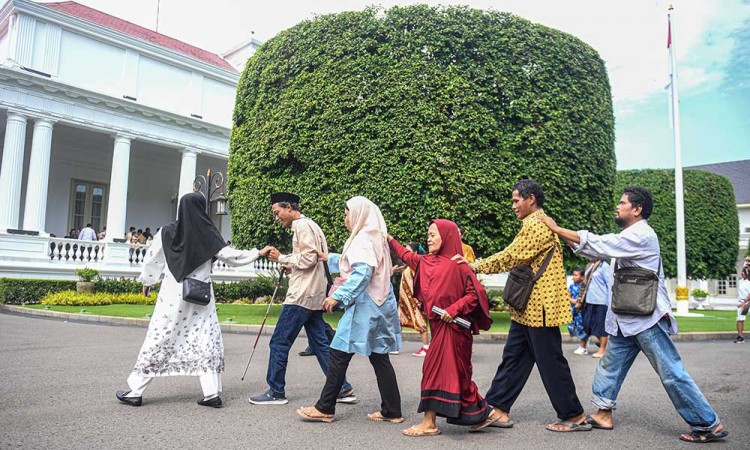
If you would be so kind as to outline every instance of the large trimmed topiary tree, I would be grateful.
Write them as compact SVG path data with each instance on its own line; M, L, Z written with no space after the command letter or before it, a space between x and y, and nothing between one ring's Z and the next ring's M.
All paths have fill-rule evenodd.
M248 62L238 87L228 169L233 238L240 246L285 242L270 216L269 194L280 189L295 192L303 198L303 212L320 223L331 244L339 248L348 234L343 225L344 203L350 196L365 195L381 206L393 235L403 240L424 239L428 219L441 216L457 221L479 254L497 251L510 242L520 226L510 208L510 188L522 175L539 180L547 193L547 210L571 226L601 230L610 227L615 169L613 119L610 89L604 63L594 49L571 35L504 13L457 7L437 8L421 5L327 15L303 22L267 41Z
M735 272L738 253L739 224L733 187L726 177L700 170L685 170L683 178L684 190L686 254L687 277L695 279L723 279ZM649 223L658 235L659 239L665 274L669 277L676 277L676 222L674 176L674 170L639 170L621 171L617 173L617 188L615 192L616 200L619 201L623 187L638 186L647 188L652 192L654 199L654 208Z

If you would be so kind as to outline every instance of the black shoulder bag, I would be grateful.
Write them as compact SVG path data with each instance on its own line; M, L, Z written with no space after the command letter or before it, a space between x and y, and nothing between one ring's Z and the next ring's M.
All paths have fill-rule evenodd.
M183 297L182 297L184 301L198 305L205 306L209 304L211 300L211 282L206 282L191 278L185 278L182 283Z
M615 262L614 275L614 280L612 291L611 309L615 314L642 316L647 316L652 314L656 308L657 302L659 279L659 274L662 269L660 256L659 258L659 270L655 272L651 270L639 267L619 267L619 260Z
M509 273L508 278L503 293L503 300L509 305L521 313L526 310L531 293L536 282L544 273L550 262L555 250L554 244L552 248L548 253L543 263L535 276L532 268L528 265L522 264L512 269Z

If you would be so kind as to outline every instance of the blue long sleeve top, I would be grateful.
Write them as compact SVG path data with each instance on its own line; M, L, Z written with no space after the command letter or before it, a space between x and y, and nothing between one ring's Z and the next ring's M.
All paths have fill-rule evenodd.
M357 353L368 357L372 353L382 354L401 349L402 344L397 302L392 287L387 300L379 307L369 295L366 290L372 276L373 268L363 263L354 263L352 267L352 273L343 285L336 290L332 297L344 306L344 313L337 326L336 332L331 347L346 353ZM329 268L331 272L340 272L339 266L340 254L330 253L328 259Z

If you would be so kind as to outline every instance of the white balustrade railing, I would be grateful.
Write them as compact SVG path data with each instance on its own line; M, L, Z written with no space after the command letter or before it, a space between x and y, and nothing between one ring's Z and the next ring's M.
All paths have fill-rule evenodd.
M105 243L97 241L80 241L75 239L55 238L46 238L50 240L48 245L49 251L48 256L53 261L90 262L103 262L105 257Z
M7 273L29 274L38 272L49 276L54 273L60 274L85 265L109 273L122 273L128 276L140 270L148 250L148 245L132 245L122 242L91 241L43 236L9 234L0 232L0 272ZM224 274L230 280L243 278L256 273L266 273L279 270L279 264L272 262L264 257L249 265L238 267L231 267L219 260L213 262L213 272L220 277Z
M253 262L253 268L259 271L279 271L279 264L271 261L266 258L260 258Z
M145 258L146 253L150 245L142 245L139 244L130 246L129 254L129 258L128 260L131 265L141 265Z

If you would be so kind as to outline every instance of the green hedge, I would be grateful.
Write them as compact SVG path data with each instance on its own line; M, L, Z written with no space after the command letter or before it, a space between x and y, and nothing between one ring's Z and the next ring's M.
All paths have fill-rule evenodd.
M75 290L76 281L58 280L22 279L4 278L0 278L0 303L13 304L34 304L39 303L42 298L49 293L52 293L69 290Z
M64 291L75 291L77 281L55 280L17 279L4 278L0 280L0 302L11 304L37 304L46 294ZM267 276L259 275L256 279L229 283L217 282L213 283L215 298L217 302L230 302L242 299L254 300L259 297L272 295L276 280L276 276ZM102 294L134 294L141 295L142 285L134 279L121 278L119 279L100 279L95 282L95 293ZM288 278L284 277L276 297L277 301L285 297L288 287ZM161 283L156 283L153 288L152 292L158 292Z
M271 242L288 248L289 240L270 215L269 195L277 189L301 194L304 213L320 223L331 245L340 249L348 234L343 223L345 201L353 195L364 195L380 205L392 233L402 241L424 240L428 220L437 216L452 219L464 228L466 239L479 255L496 252L512 241L520 226L510 207L511 186L523 175L539 180L547 194L547 211L575 228L610 230L613 188L615 181L614 122L610 88L604 62L593 48L573 36L506 13L458 7L434 7L419 5L326 15L300 23L265 42L248 62L238 85L228 167L230 205L233 212L232 233L239 246L260 246Z
M735 272L738 252L739 223L733 187L726 177L699 170L685 170L683 176L685 207L685 225L687 276L691 279L723 279ZM674 170L635 170L618 172L615 200L619 201L623 188L627 186L641 186L650 190L654 198L654 209L649 223L658 234L665 272L668 277L676 277L676 223L674 177Z
M60 291L62 292L51 293L45 296L41 299L40 303L44 305L73 306L96 306L116 304L154 305L157 298L157 293L152 293L148 298L139 293L123 293L119 294L98 292L92 293L84 293L80 294L75 291Z
M258 275L256 279L230 283L216 283L215 281L213 286L215 298L217 302L229 302L242 299L248 299L252 301L260 297L273 295L274 288L277 278L274 276L268 276ZM286 276L282 281L276 296L276 301L285 297L288 287L288 279Z

